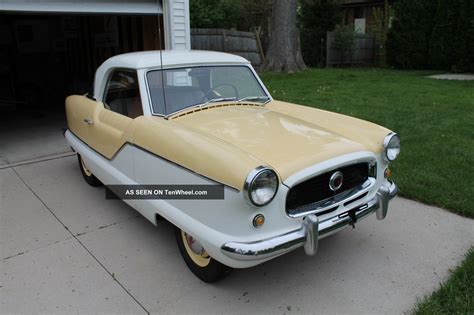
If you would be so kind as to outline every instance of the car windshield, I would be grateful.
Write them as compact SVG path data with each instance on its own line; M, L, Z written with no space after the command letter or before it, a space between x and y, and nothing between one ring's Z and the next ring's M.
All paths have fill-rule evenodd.
M247 101L265 103L270 99L249 67L245 66L207 66L205 67L195 67L159 70L152 70L147 73L147 78L154 114L165 115L169 115L193 106L203 105L214 102L227 101Z

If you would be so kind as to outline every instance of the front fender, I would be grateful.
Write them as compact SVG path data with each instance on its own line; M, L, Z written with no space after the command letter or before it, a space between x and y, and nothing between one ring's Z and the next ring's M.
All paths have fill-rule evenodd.
M138 147L212 180L223 184L238 190L242 190L246 178L250 171L264 163L250 154L239 149L232 145L208 135L202 134L165 119L156 117L141 117L136 120L136 127L134 137L134 144Z

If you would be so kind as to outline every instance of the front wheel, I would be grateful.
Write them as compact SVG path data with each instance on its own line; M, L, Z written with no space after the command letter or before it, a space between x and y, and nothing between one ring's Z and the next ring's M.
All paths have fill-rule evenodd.
M78 160L80 169L83 176L87 183L92 186L98 186L102 185L102 184L98 178L94 176L90 170L87 167L82 157L78 153Z
M199 241L180 229L175 227L175 234L179 250L189 269L199 278L204 281L209 283L218 281L228 275L231 270L231 268L220 263L209 256Z

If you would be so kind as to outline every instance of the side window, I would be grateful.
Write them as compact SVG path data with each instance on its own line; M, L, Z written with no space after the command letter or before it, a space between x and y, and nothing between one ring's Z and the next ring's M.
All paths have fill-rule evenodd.
M132 118L132 119L137 117L143 115L143 111L141 101L136 71L130 70L119 69L113 71L108 81L105 92L104 102L110 110Z

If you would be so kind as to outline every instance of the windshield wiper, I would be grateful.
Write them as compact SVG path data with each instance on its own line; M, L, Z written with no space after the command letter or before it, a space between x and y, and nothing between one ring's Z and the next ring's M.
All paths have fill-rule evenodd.
M224 98L216 98L209 100L206 102L202 104L198 105L199 107L204 106L210 103L221 102L228 101L232 101L236 100L236 97L228 97Z
M270 97L266 96L249 96L242 98L237 101L237 102L257 100L264 100L264 104L270 101Z

